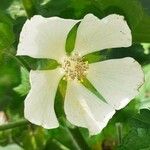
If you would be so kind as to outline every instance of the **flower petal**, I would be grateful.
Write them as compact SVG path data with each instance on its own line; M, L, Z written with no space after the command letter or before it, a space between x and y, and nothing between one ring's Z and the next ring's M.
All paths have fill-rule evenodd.
M91 14L87 14L81 22L78 28L76 41L75 48L74 52L83 55L94 52L95 51L102 50L108 48L127 47L131 46L132 39L131 34L131 32L123 16L118 15L114 14L108 16L100 20L98 18Z
M99 133L107 124L109 120L113 115L115 112L115 110L110 106L99 99L92 93L88 90L81 84L76 82L69 82L67 87L67 91L65 101L64 107L67 119L73 124L78 126L88 128L90 132L91 136L92 135Z
M30 74L31 85L31 89L28 95L25 100L25 108L24 112L25 114L25 118L29 120L31 122L35 124L43 126L45 128L55 128L59 126L54 109L54 101L57 88L59 82L62 76L59 69L54 69L56 70L40 71L31 71Z
M89 66L89 71L87 77L98 91L99 91L109 104L110 104L116 109L120 109L126 106L138 93L138 88L142 85L144 77L143 72L140 65L133 58L127 57L126 58L120 59L114 59L100 62L91 64Z
M26 55L37 58L49 58L59 60L64 56L65 52L65 44L67 36L72 27L78 22L78 20L64 19L57 17L55 17L45 18L39 15L37 15L33 17L32 16L31 20L27 20L22 29L20 37L20 42L18 46L17 56L18 55Z

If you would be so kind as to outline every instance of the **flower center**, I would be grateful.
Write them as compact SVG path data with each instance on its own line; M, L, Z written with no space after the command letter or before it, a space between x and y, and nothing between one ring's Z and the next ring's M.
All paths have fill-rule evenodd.
M89 68L88 62L83 61L83 59L80 55L79 57L79 54L75 54L71 56L64 59L62 66L63 70L64 68L65 74L65 76L67 79L76 80L74 79L81 80L86 76L88 68Z

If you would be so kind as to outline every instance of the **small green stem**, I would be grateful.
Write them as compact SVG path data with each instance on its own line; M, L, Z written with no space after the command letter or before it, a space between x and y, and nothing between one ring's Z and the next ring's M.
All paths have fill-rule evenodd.
M56 139L52 139L52 142L56 144L60 149L65 150L70 150L70 149L57 140Z
M87 143L83 137L79 129L80 128L75 127L77 128L69 128L65 120L65 118L61 118L61 120L59 117L60 124L62 124L62 128L65 129L71 140L73 144L76 149L77 150L90 150L90 149Z
M83 137L80 131L79 132L79 128L73 128L75 129L68 128L66 129L72 140L77 149L78 150L90 150L90 149Z
M14 128L17 127L23 126L28 124L28 121L24 119L14 122L7 123L0 126L0 131L1 131Z
M77 150L82 150L79 145L77 141L72 133L68 127L65 128L65 129L69 136L73 144L76 149Z
M63 127L66 131L70 137L72 141L74 146L76 149L77 150L90 150L89 146L88 146L83 137L78 128L74 128L74 129L69 128L66 126L64 127L63 125ZM14 128L27 125L29 122L27 120L23 119L15 122L13 122L7 123L3 125L0 126L0 131L1 131ZM64 147L63 147L64 149L66 148Z
M122 128L123 128L121 123L117 122L119 123L116 123L116 127L117 135L117 141L118 145L121 145L122 141Z

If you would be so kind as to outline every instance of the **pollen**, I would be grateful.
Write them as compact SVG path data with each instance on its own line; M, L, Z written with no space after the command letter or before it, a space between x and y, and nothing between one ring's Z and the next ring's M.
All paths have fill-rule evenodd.
M83 61L83 59L79 54L75 54L71 56L64 59L64 61L62 65L62 67L65 72L65 77L70 80L78 80L82 81L82 79L86 76L89 66L87 61Z

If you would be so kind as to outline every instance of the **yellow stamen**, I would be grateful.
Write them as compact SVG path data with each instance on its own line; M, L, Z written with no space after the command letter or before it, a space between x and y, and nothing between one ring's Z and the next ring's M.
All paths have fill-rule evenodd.
M75 54L71 56L66 58L65 60L64 58L64 61L62 65L63 70L64 68L66 78L69 79L74 80L76 79L82 81L82 79L86 76L88 68L89 68L88 62L86 61L85 63L82 58L82 57L77 54Z

